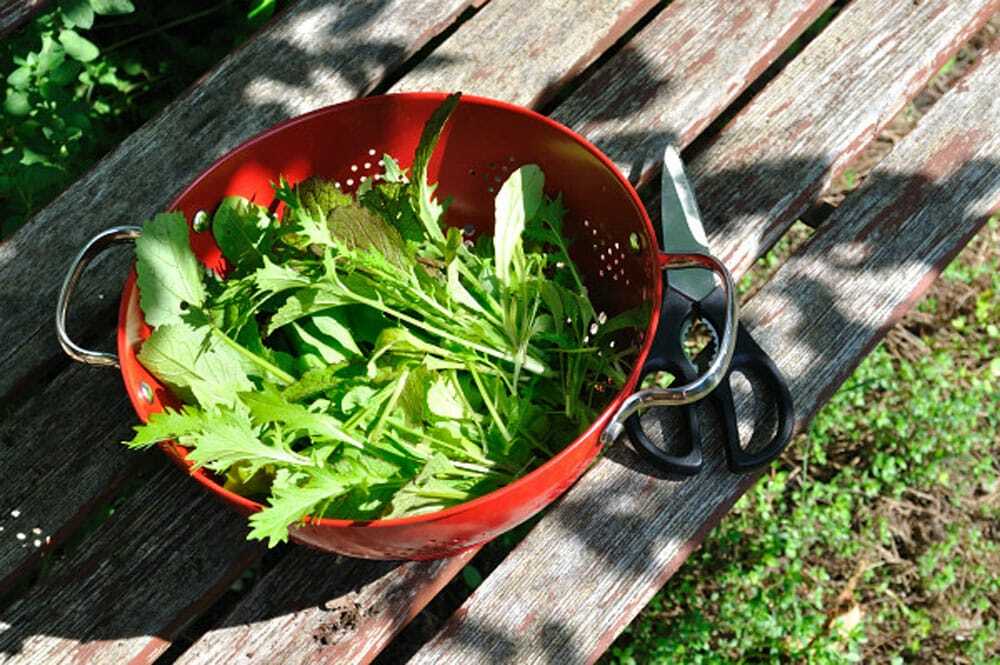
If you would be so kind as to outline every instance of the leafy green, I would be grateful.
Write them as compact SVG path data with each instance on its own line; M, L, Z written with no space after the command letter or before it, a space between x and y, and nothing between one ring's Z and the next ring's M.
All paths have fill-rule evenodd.
M191 461L221 475L230 489L268 502L251 520L251 536L273 544L288 538L288 528L308 515L355 519L393 518L446 508L494 490L538 466L589 425L612 392L604 387L623 383L627 343L616 351L610 340L627 340L626 327L643 325L649 312L624 312L608 321L594 312L562 238L563 205L544 194L544 177L538 166L525 165L511 175L496 198L494 241L467 245L458 229L443 230L443 211L426 176L430 155L458 98L453 96L433 114L414 159L412 180L386 155L386 179L370 180L352 196L316 176L294 186L281 178L275 186L281 217L240 197L226 197L211 217L211 230L230 265L225 279L203 281L188 242L188 227L182 215L160 215L147 223L138 247L142 306L154 330L140 350L139 360L187 405L153 417L129 443L137 448L172 439L189 448Z
M68 55L81 62L90 62L99 56L99 50L96 45L72 30L62 30L59 35L59 40Z
M136 9L130 0L89 0L94 12L101 15L114 15L127 14L132 12Z
M353 202L334 209L328 213L327 222L333 237L350 250L373 250L398 267L403 267L407 261L405 246L402 236L390 223L376 214Z
M440 227L440 220L444 212L444 207L433 198L435 187L428 182L427 176L428 166L446 122L459 103L461 93L453 93L433 113L425 126L415 153L412 169L412 179L416 186L410 189L411 204L423 225L428 238L433 242L442 243L445 239Z
M142 235L136 241L137 272L141 306L147 323L156 326L180 322L181 317L187 306L198 307L203 304L205 296L200 267L189 245L187 223L182 213L160 213L143 225Z
M263 265L265 254L270 248L276 229L272 226L266 209L239 196L228 196L222 200L212 220L212 229L216 242L226 258L235 266L245 269L257 268Z
M511 273L519 274L523 269L522 235L527 221L535 216L543 200L544 175L537 165L530 164L521 167L512 173L505 182L496 196L494 241L496 274L502 283L510 284L512 278Z
M247 2L205 3L201 0L137 3L127 0L62 0L32 3L41 10L34 18L0 39L0 125L4 126L0 159L0 241L6 239L136 129L157 114L217 62L244 41L271 12L286 1L258 0L260 9L250 14Z
M318 468L303 472L292 472L282 469L274 481L268 507L251 516L249 521L252 528L248 538L267 540L270 547L288 540L288 526L300 521L319 504L346 493L352 479L343 477L330 469Z
M190 394L204 407L219 405L231 406L236 403L238 393L255 388L249 379L247 363L237 352L216 340L211 330L206 326L195 328L186 323L173 323L157 327L143 344L138 357L145 367L170 386L184 394Z
M236 464L245 464L252 472L267 464L286 464L300 466L310 465L309 459L294 452L277 437L271 437L267 443L260 438L260 428L254 426L246 414L232 409L222 409L203 418L201 429L190 437L192 448L187 457L198 467L205 467L215 471L223 471Z

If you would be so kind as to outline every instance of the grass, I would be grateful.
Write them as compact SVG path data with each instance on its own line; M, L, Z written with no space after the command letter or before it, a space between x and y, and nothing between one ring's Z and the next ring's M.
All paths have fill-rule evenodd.
M856 370L767 477L762 478L609 650L605 663L848 662L945 662L1000 663L1000 441L1000 411L996 407L1000 368L1000 222L995 218L935 283L927 297Z

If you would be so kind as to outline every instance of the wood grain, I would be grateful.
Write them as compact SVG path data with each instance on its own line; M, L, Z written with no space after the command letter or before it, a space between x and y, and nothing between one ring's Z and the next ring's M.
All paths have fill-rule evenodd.
M632 182L644 182L658 167L664 142L685 146L692 141L792 43L831 4L832 0L755 0L739 3L675 0L553 111L552 117L586 136L613 159Z
M992 53L964 84L948 93L872 174L863 189L849 197L811 241L787 262L744 309L744 319L763 348L769 351L788 379L796 405L800 431L892 324L899 320L993 211L1000 209L1000 138L994 130L1000 120L1000 54ZM717 432L712 432L705 473L681 483L654 479L636 470L641 467L620 441L560 502L410 663L539 662L580 663L594 661L754 480L729 473L724 466ZM744 419L753 417L746 399L738 405Z
M563 0L493 0L433 52L444 61L440 66L425 60L392 88L392 92L424 90L460 90L467 93L484 95L521 105L536 107L546 102L565 84L590 64L646 13L657 4L657 0L629 0L617 2L602 0L581 0L568 4Z
M48 0L6 0L0 3L0 38L6 37L43 10L50 4Z
M0 663L52 665L59 663L149 663L169 646L170 639L237 578L245 567L260 554L260 546L245 541L245 519L232 511L224 510L176 468L163 468L120 506L110 518L64 560L57 560L39 583L32 587L28 594L0 611Z
M239 656L239 663L267 665L278 662L287 665L370 662L388 642L472 557L473 551L452 558L429 562L372 562L326 555L298 548L258 583L223 622L188 649L177 661L178 665L214 665Z
M746 108L726 126L711 146L694 161L690 174L697 191L709 231L718 238L712 249L732 267L747 270L757 256L766 251L863 149L873 142L892 118L993 14L1000 10L1000 0L982 0L956 3L943 0L886 3L875 0L852 3Z
M164 208L183 187L221 155L280 120L367 93L435 35L452 23L471 0L444 0L432 3L393 0L338 2L303 0L293 3L263 31L202 78L199 82L126 140L0 247L0 338L8 340L0 354L0 396L31 378L40 366L62 353L55 340L52 318L59 282L72 257L94 233L117 224L134 224ZM124 255L95 262L81 284L69 319L69 331L78 335L91 328L108 329L112 321L95 321L89 313L102 310L100 299L117 300L127 265ZM431 54L427 66L442 62Z
M139 464L150 461L150 455L127 452L118 442L129 437L134 416L117 372L76 365L58 377L33 399L23 404L0 422L0 452L3 456L3 488L0 494L0 594L21 574L39 563L41 555L59 545L93 507L117 488Z

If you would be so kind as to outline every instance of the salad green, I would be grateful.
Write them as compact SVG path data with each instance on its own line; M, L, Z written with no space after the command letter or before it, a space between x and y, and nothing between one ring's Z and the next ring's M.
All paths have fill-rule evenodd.
M495 236L470 240L442 223L448 201L437 201L426 166L459 95L453 95L435 112L425 128L409 174L389 155L383 156L384 174L350 194L316 176L294 186L282 179L275 185L281 216L242 197L225 197L210 219L212 233L229 265L224 278L201 267L190 248L188 224L182 213L163 213L146 222L136 245L140 305L153 332L140 349L139 360L185 404L153 415L127 445L137 449L172 439L189 448L192 463L220 475L229 489L267 504L251 517L251 537L276 543L287 539L288 527L309 515L365 520L401 517L442 509L498 489L545 461L587 427L625 379L624 362L632 350L608 344L617 329L645 324L649 312L630 311L609 322L593 308L562 233L562 198L545 195L543 171L530 163L513 172L495 196Z

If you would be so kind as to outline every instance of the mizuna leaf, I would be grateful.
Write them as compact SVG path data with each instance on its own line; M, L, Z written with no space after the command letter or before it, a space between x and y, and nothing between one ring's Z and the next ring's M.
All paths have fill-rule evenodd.
M344 476L328 468L317 468L294 473L281 469L272 486L272 493L267 507L249 518L252 529L248 535L248 539L267 540L269 548L288 540L288 526L300 521L322 504L346 493L348 489L357 479Z
M144 223L142 234L136 241L137 273L141 308L147 323L154 327L179 322L186 305L200 308L206 297L199 264L189 245L187 223L182 213L161 213Z
M230 409L222 409L203 420L201 429L189 438L192 448L187 457L197 467L204 467L216 471L223 471L236 464L247 464L251 471L268 464L283 464L297 466L308 466L312 464L308 458L298 454L281 444L266 443L260 439L260 428L254 427L247 415Z
M384 517L389 519L406 515L413 515L433 511L464 500L468 498L467 492L456 489L449 483L436 477L453 469L453 463L441 453L435 453L427 462L419 474L400 488L396 493Z
M261 292L275 294L284 291L308 286L312 283L310 279L289 266L276 264L266 255L263 258L263 265L251 276Z
M332 416L324 413L317 413L300 404L290 402L279 392L271 386L264 390L244 393L240 396L243 403L247 405L253 417L260 423L277 422L307 436L341 442L357 447L364 447L361 443L346 433L342 427L342 423Z
M462 93L455 93L448 96L432 114L425 126L415 153L411 180L414 186L410 190L413 208L423 224L429 239L437 243L444 242L444 236L440 227L440 219L443 213L443 207L433 199L435 187L429 184L427 178L428 166L445 124L459 102Z
M124 443L130 447L137 449L146 448L160 442L176 439L190 435L196 432L203 426L205 417L204 413L196 407L186 405L179 411L167 407L163 412L153 413L147 423L134 427L136 433L132 440Z
M540 168L532 163L521 167L512 173L503 184L495 199L495 228L494 232L495 264L497 278L505 285L511 285L512 270L518 270L517 263L523 262L521 237L527 220L531 219L537 212L543 197L544 176Z

